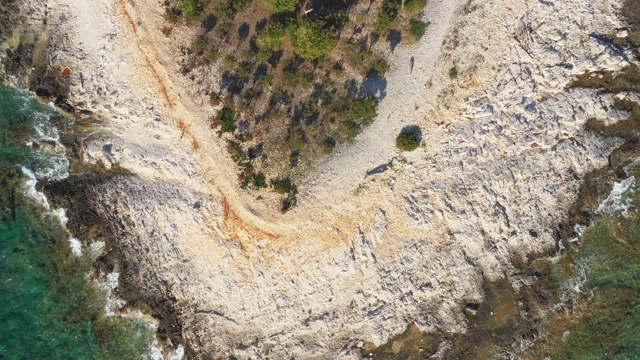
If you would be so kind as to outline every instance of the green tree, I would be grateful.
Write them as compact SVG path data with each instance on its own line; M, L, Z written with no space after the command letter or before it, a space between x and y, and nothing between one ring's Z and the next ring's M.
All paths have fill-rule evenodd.
M257 36L256 40L256 44L260 50L265 51L277 51L281 49L286 37L286 31L283 25L279 23L271 23Z
M397 148L403 151L412 151L416 149L420 144L421 137L420 130L416 127L414 128L412 127L408 129L403 129L396 139L396 144Z
M304 21L295 29L293 34L295 42L294 47L295 53L304 59L315 59L324 55L333 49L337 45L338 41L335 35L330 31L324 28L325 23L320 20L315 20L311 21Z
M188 21L192 21L197 19L203 11L206 4L207 0L203 1L204 0L179 0L178 8L185 16Z
M262 0L265 4L270 10L274 14L281 13L291 12L295 11L297 0Z
M410 34L416 41L421 39L425 33L427 28L430 25L426 23L418 20L412 19L410 22L410 27L409 32Z

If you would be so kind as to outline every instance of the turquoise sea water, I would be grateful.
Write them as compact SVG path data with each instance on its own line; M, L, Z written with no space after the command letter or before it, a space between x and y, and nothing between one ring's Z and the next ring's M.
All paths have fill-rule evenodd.
M66 177L68 162L56 140L56 133L49 123L52 117L58 116L52 108L37 102L28 92L0 86L0 359L139 359L147 357L155 335L155 329L145 317L133 314L126 316L106 316L108 287L98 284L90 277L92 264L99 251L86 248L80 256L74 255L71 249L70 235L63 225L64 216L62 211L48 208L45 198L33 188L36 179Z

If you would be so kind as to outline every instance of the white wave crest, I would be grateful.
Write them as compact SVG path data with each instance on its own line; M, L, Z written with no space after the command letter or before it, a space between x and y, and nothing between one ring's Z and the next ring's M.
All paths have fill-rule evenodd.
M72 253L76 256L81 256L82 254L82 246L81 242L78 239L71 237L70 236L69 240Z
M21 170L27 178L25 181L25 194L34 200L40 205L44 207L46 210L50 210L50 206L46 197L44 194L36 190L37 178L35 173L30 169L23 166L22 165Z
M635 177L633 175L621 182L614 182L612 191L607 198L597 208L596 212L612 216L619 214L627 216L629 208L632 206L632 196L636 191Z

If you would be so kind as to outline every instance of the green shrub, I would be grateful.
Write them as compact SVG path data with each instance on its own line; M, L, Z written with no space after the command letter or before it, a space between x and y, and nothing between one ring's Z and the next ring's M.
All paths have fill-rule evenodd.
M176 23L178 20L180 15L178 11L176 9L169 7L165 7L165 12L163 16L166 21L170 23Z
M283 25L279 23L271 23L257 36L256 40L256 44L259 49L263 51L277 51L281 49L286 37L286 31Z
M376 109L377 105L377 101L372 97L357 99L351 103L351 108L347 111L346 116L350 119L360 119L373 118L377 116L377 112Z
M336 47L338 40L335 34L332 30L324 29L325 22L319 20L313 20L309 21L304 21L300 23L293 33L294 41L294 52L303 59L316 59L326 54Z
M291 12L295 11L298 0L262 0L265 4L270 10L274 14Z
M403 151L412 151L416 149L420 144L420 133L418 129L403 130L396 139L396 144L397 148Z
M258 78L257 83L263 86L270 86L272 82L272 77L269 75L262 75Z
M372 70L380 77L384 77L384 76L388 70L389 70L390 66L383 58L376 60L373 64Z
M225 22L217 26L216 31L217 34L222 37L226 36L231 30L232 28L232 24L229 22Z
M313 82L315 78L314 73L302 70L297 68L291 63L285 67L283 75L283 85L293 88L300 86L301 87L306 87L310 86Z
M220 95L219 94L215 92L211 92L209 95L210 100L210 104L213 106L216 106L220 104L221 100L222 100Z
M251 0L232 0L228 3L235 15L236 13L242 12L248 9L251 4Z
M204 50L206 46L206 40L202 37L198 37L192 41L190 48L193 53L197 54L201 54Z
M266 177L265 177L264 173L260 172L261 173L256 173L246 176L242 183L242 188L246 188L248 187L253 189L256 190L267 187Z
M423 9L426 5L427 0L407 0L404 4L404 5L403 9L408 12L415 12Z
M276 192L280 194L296 195L298 191L296 186L289 177L284 178L271 179L271 185Z
M383 36L387 36L390 32L391 28L395 25L398 13L400 6L399 1L395 0L384 0L383 5L381 10L378 14L374 26L374 30L378 35Z
M344 120L350 120L369 119L377 116L377 110L376 112L377 103L376 98L371 97L357 99L351 98L341 98L335 101L331 106L331 110L336 113L337 117Z
M328 137L324 140L323 145L323 153L326 154L331 154L334 150L336 146L336 142L333 138L329 137Z
M236 131L235 113L233 108L226 106L224 106L212 120L212 126L219 129L217 133L219 137L220 136L225 133L232 133Z
M274 54L274 52L270 51L260 51L257 57L259 61L268 61Z
M198 19L200 15L203 11L206 4L209 0L178 0L178 8L188 21L194 21Z
M236 61L235 57L234 57L231 55L226 55L224 59L224 61L228 66L232 66L235 65Z
M219 51L217 50L211 50L208 55L208 56L209 61L215 61L217 58L219 54Z
M427 28L430 25L426 23L418 20L412 19L410 22L409 35L417 41L421 39L425 33Z
M451 80L453 80L457 79L458 75L458 71L457 71L456 67L454 67L449 70L449 76Z
M291 131L287 139L290 146L296 150L300 150L304 148L308 143L305 134L303 130L299 128L298 128L293 131Z
M356 122L352 120L347 120L342 123L345 129L346 135L349 139L355 139L357 136L361 131L361 129L357 122Z

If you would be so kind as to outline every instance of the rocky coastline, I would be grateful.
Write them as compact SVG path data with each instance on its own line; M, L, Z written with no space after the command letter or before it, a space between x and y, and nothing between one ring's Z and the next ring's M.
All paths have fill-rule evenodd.
M75 129L62 129L61 139L79 170L63 181L39 184L54 206L68 209L69 229L79 238L101 240L107 244L107 254L98 260L97 272L117 269L121 276L117 296L160 320L160 336L187 347L189 358L235 357L244 358L271 353L274 357L357 358L401 334L437 334L428 351L440 355L462 342L456 337L482 321L487 297L511 307L500 327L517 319L523 292L535 291L535 276L523 269L536 257L555 253L557 239L568 237L587 206L578 202L594 192L588 188L615 159L614 150L636 149L635 139L624 141L583 130L584 123L593 116L614 124L627 114L605 105L613 102L612 96L587 89L566 89L571 76L593 68L619 70L633 59L631 50L619 51L588 36L595 31L613 35L622 26L617 5L582 2L569 6L591 16L589 24L579 24L564 5L527 5L526 19L489 11L490 5L507 6L504 2L479 1L477 5L487 19L465 16L465 9L458 7L453 22L457 30L446 38L441 68L445 71L451 63L470 76L453 85L446 80L446 72L435 74L435 90L424 89L423 109L407 116L438 118L441 123L426 121L431 144L418 155L392 160L390 150L367 151L380 140L375 128L365 139L325 162L302 190L301 208L285 216L268 212L248 194L236 194L223 175L209 176L212 171L224 173L229 163L215 143L198 153L187 138L201 136L203 112L189 116L188 84L156 53L152 59L172 101L154 92L130 94L151 78L144 74L126 84L127 71L145 72L140 65L119 67L120 76L87 72L116 70L98 66L99 61L115 66L120 63L99 51L97 58L62 34L92 19L87 14L109 15L115 29L102 29L116 40L99 40L117 50L114 58L123 64L148 52L123 47L133 31L137 42L155 38L150 23L160 17L151 2L104 4L94 10L72 9L65 0L46 5L24 0L24 26L51 30L49 50L43 52L41 38L18 46L5 57L5 71L25 80L32 91L82 120ZM461 56L481 50L467 42L478 28L498 19L509 22L503 38L518 61L484 53L486 69L472 69L479 58ZM361 173L376 162L390 160L393 170L361 181ZM376 157L345 165L355 152L374 153ZM12 20L0 21L3 31L16 27L16 12L8 12ZM556 39L558 18L570 24L563 37ZM178 115L192 127L186 135L175 125ZM482 46L503 49L499 37ZM517 35L522 23L537 33ZM336 198L351 199L352 204L335 206ZM131 30L127 18L137 20L138 30ZM434 98L451 106L433 108ZM180 100L186 110L175 110ZM73 73L65 77L67 64ZM364 197L355 190L366 189Z

